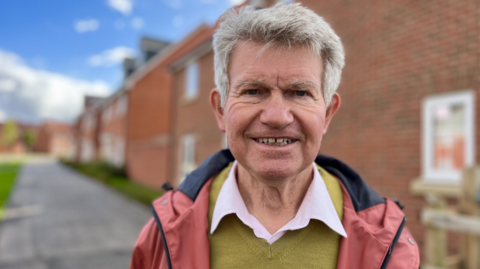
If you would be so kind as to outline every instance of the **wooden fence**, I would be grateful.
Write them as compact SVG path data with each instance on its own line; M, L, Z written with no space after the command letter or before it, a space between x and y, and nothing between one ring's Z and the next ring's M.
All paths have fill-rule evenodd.
M466 169L463 174L462 185L460 189L460 194L458 198L458 205L453 208L449 207L446 202L446 197L440 192L434 192L422 191L428 203L428 206L421 211L421 223L426 226L425 242L424 247L424 260L422 263L422 269L439 269L450 268L473 269L480 269L480 167ZM447 256L447 231L453 231L459 236L461 243L461 247L458 254L451 256Z

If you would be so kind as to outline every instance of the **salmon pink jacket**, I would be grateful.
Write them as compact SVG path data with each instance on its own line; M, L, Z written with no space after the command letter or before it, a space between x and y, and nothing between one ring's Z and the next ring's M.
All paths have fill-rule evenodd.
M153 218L148 222L141 232L133 252L130 269L210 269L209 258L210 254L208 237L209 225L207 217L209 206L209 190L213 178L235 159L228 149L216 153L208 158L201 166L191 173L186 178L176 191L169 190L161 197L153 202L152 207ZM409 231L405 226L406 218L399 203L381 197L363 181L357 173L345 164L333 158L322 155L318 155L315 162L339 180L343 189L344 205L344 214L342 222L348 237L341 240L337 265L338 269L407 269L419 268L419 254L417 245Z

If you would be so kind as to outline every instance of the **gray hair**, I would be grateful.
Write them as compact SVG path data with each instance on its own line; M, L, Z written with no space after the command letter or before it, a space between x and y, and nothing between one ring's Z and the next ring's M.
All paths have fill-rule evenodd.
M266 45L264 49L273 46L282 48L301 47L307 47L322 58L324 70L323 79L323 94L327 107L330 103L333 95L336 91L340 82L342 69L344 65L344 53L342 44L339 38L328 24L318 15L298 3L289 5L278 4L273 7L257 10L250 6L245 6L238 9L233 8L229 10L220 18L221 22L213 37L215 80L216 86L220 94L222 107L225 105L230 85L229 81L228 70L232 52L239 41L248 41Z

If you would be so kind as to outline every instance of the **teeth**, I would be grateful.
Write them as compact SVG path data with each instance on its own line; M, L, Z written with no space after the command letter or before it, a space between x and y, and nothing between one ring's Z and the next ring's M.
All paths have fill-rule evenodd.
M294 142L294 140L285 138L277 138L279 139L271 138L257 138L259 139L255 139L255 141L269 145L284 146L293 142Z

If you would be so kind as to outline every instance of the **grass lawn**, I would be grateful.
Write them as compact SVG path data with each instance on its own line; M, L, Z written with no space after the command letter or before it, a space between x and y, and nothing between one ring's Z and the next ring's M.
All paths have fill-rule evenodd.
M5 204L6 204L10 191L14 183L17 173L18 172L21 165L20 164L16 164L0 163L0 221L2 218Z
M162 195L163 191L153 189L140 185L129 180L123 170L118 168L113 167L106 163L102 162L97 162L81 164L76 164L65 161L61 161L65 164L105 184L129 197L146 205L150 205L154 200Z

